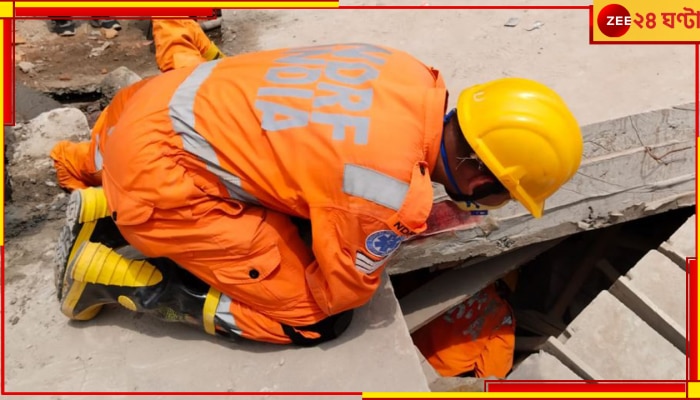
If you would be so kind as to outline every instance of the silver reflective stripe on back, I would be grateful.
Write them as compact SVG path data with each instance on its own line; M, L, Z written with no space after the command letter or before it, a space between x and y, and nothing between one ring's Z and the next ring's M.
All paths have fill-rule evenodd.
M365 199L392 209L398 211L403 203L409 187L407 183L403 182L392 177L368 168L351 164L346 164L344 169L343 186L344 193Z
M215 316L222 320L226 324L225 328L238 335L242 337L242 330L236 325L234 317L231 313L230 310L231 299L226 295L222 293L218 304L216 310Z
M221 60L216 60L198 65L192 72L180 85L175 92L169 104L169 115L174 129L181 137L183 141L183 146L186 151L198 157L206 163L208 170L218 176L222 183L226 188L231 198L248 203L259 204L256 198L242 189L240 178L223 169L220 164L216 153L210 143L195 130L194 104L196 95L203 82L208 78L212 71Z

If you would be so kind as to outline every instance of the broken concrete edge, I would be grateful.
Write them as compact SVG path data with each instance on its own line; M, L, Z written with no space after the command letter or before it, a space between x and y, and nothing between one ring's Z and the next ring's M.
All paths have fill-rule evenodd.
M414 344L414 349L417 355L421 365L421 367L425 376L429 386L436 381L441 377L424 356Z
M457 268L449 270L406 296L399 301L407 327L411 333L419 329L460 302L465 300L509 272L521 266L557 244L562 239L556 239L551 241L540 243L503 254L467 268Z
M673 187L656 192L655 207L651 210L647 209L645 201L637 202L622 209L609 210L606 217L600 214L591 219L589 209L605 209L610 204L629 204L624 193L602 199L594 199L586 204L580 203L570 207L552 211L549 227L544 220L533 220L528 216L513 217L501 221L499 229L489 236L482 236L479 229L448 232L417 239L402 245L396 255L388 262L387 269L390 275L406 273L441 263L464 262L469 265L469 259L475 259L472 263L518 248L557 238L562 238L578 233L626 222L691 205L695 203L695 181L684 181L680 187ZM559 220L558 224L552 226L551 221ZM668 194L660 199L664 191Z

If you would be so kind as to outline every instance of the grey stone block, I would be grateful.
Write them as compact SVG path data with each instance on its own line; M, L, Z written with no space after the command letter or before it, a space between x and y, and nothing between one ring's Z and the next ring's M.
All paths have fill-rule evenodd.
M579 380L583 379L563 364L554 356L543 351L541 351L527 357L524 361L514 368L507 378L509 380Z
M655 331L633 312L625 306L607 291L603 291L591 303L569 326L568 331L572 333L571 338L564 345L602 375L606 379L625 379L642 380L646 379L667 380L684 380L686 373L686 362L685 355Z
M696 254L696 215L692 215L669 239L668 244L678 251L683 258L690 257L694 257Z
M672 261L656 250L650 250L627 274L633 286L649 298L653 303L667 314L683 328L686 324L686 273Z

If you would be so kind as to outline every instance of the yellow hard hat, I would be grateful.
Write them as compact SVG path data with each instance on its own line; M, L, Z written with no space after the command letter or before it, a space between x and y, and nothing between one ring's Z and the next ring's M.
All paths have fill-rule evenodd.
M554 193L576 173L582 159L583 145L582 135L577 121L562 99L551 89L538 82L521 78L502 78L469 88L461 92L457 102L457 115L460 128L465 138L478 157L510 193L512 198L518 201L536 218L542 217L545 200Z

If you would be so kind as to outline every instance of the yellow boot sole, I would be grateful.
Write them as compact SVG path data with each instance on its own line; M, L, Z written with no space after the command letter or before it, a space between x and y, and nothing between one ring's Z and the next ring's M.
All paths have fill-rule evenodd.
M64 292L64 277L67 266L73 259L80 245L84 242L88 241L94 230L98 220L111 215L102 188L89 188L72 192L66 210L66 222L59 235L54 261L55 282L58 300L62 299Z

